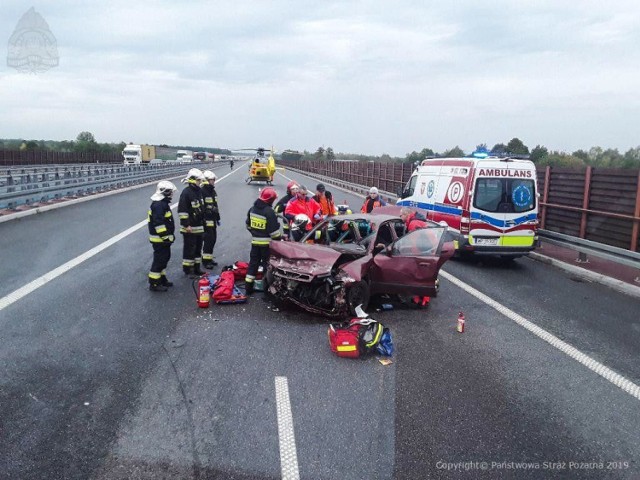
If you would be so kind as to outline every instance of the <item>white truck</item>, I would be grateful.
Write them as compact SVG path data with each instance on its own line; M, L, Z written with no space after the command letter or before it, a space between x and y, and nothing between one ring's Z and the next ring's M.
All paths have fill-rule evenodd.
M124 150L121 152L124 159L124 164L141 164L143 163L148 164L152 159L156 158L156 153L155 146L149 145L144 145L130 144L125 146Z
M176 153L176 161L179 162L189 163L193 162L193 151L185 150L178 150Z

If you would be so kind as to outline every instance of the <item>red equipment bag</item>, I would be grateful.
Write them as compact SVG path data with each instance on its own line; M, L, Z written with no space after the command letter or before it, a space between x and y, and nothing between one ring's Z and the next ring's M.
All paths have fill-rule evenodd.
M213 299L216 303L220 303L221 301L230 300L233 295L235 279L232 271L227 270L222 272L219 277L215 282L213 286Z
M340 324L330 324L328 331L329 342L332 351L341 357L352 358L357 358L374 351L381 338L384 327L378 322L369 318L355 318L348 322Z
M247 262L237 261L233 265L232 269L236 281L243 280L245 279L247 272L249 264Z

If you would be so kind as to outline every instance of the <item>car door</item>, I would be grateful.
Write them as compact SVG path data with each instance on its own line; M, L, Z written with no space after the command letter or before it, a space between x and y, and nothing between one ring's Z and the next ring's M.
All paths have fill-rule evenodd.
M436 282L439 270L443 263L454 253L451 242L444 244L444 233L447 228L438 226L417 230L406 235L396 241L388 248L374 256L370 276L372 293L408 294L413 295L436 295ZM443 245L447 246L443 250Z

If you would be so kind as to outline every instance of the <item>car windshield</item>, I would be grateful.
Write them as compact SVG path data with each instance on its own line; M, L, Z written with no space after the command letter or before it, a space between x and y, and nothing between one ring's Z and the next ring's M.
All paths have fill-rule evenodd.
M437 255L440 251L442 242L446 227L429 227L431 228L420 229L408 234L395 242L393 245L392 256L410 256Z
M126 151L126 150L122 153L125 155L132 156L136 156L140 153L139 152L134 150Z
M373 223L366 219L354 219L348 220L334 217L321 223L313 229L304 237L303 241L312 241L318 244L359 244L365 238L377 231L377 226Z
M476 183L474 199L474 207L487 212L498 213L519 213L532 210L535 206L535 185L533 180L529 179L495 178L479 178Z

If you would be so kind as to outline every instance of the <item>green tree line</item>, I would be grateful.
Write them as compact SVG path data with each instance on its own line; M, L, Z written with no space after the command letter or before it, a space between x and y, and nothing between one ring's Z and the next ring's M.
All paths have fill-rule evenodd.
M537 145L531 149L516 137L505 143L497 143L491 149L485 144L478 145L475 150L485 150L488 154L501 155L514 155L528 158L539 166L550 166L580 168L584 168L588 166L604 168L640 168L640 146L628 149L624 154L615 148L593 147L587 150L580 149L570 153L556 150L551 150L542 145ZM314 152L304 151L302 160L344 160L364 162L409 162L414 163L429 158L463 157L472 153L463 151L458 145L449 149L439 152L427 147L407 154L403 157L393 157L387 154L378 156L344 153L335 153L331 147L320 147Z

